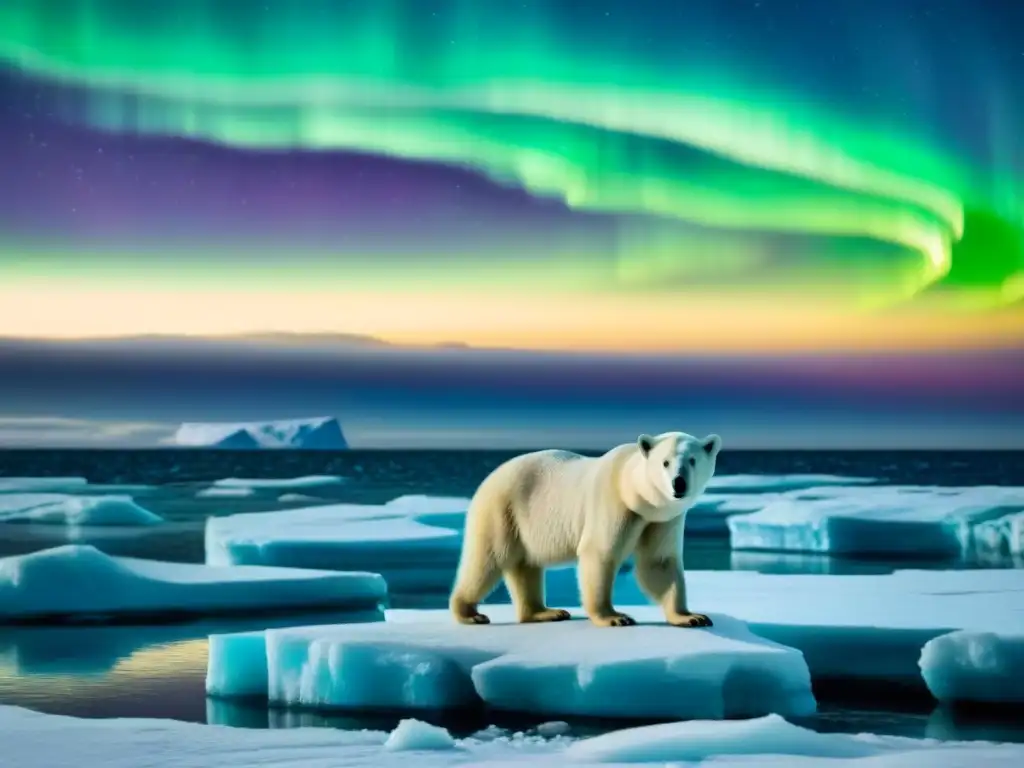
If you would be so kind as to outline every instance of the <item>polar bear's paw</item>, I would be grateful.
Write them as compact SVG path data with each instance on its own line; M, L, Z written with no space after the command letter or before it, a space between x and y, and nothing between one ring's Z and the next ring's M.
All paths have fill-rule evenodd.
M526 623L559 622L568 620L572 617L568 611L561 609L544 609L525 616L520 619L521 622Z
M636 625L636 620L626 614L618 613L611 613L611 614L600 616L591 616L591 621L598 626L603 627L623 627Z
M460 615L456 617L459 622L460 623L468 625L485 625L490 623L489 617L481 613L472 613L474 614Z
M674 626L688 628L702 628L714 626L711 620L707 615L692 613L679 614L669 617L668 622Z
M475 603L469 603L457 596L453 596L450 602L450 609L453 616L458 623L469 625L485 625L490 623L489 617L479 612Z

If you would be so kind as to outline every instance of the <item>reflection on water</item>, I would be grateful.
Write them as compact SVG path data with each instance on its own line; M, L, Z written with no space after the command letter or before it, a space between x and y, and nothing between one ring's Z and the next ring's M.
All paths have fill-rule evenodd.
M253 631L276 627L381 621L383 617L379 611L339 614L325 613L230 620L209 620L178 625L83 627L0 627L0 703L20 705L46 712L91 717L164 717L205 723L205 680L207 660L207 639L210 634Z

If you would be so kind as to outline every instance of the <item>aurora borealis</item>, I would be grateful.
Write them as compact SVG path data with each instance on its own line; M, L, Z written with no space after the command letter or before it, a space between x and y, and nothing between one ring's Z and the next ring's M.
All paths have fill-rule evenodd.
M1020 353L1024 334L1024 9L1001 0L906 2L883 0L428 0L8 0L0 8L0 141L6 149L0 173L0 336L57 339L148 335L205 336L264 333L367 335L393 343L606 352L749 356Z

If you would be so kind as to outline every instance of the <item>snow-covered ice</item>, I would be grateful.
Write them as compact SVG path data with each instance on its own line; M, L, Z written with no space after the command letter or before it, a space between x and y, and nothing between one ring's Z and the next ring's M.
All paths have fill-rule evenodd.
M0 559L0 621L91 620L129 615L206 614L265 609L312 609L357 610L373 608L386 597L386 584L378 574L334 572L260 567L225 568L109 556L90 546L68 545L24 555Z
M0 708L0 730L4 735L0 764L4 768L52 768L59 765L100 765L113 768L207 768L258 766L269 768L401 768L413 764L420 768L456 766L487 768L563 768L566 764L631 766L707 764L720 768L975 768L1015 768L1024 763L1024 745L951 742L865 735L819 734L791 724L776 715L745 721L692 721L627 729L584 740L504 733L454 740L445 748L443 731L423 723L400 725L393 733L313 728L258 730L160 720L124 719L80 719L44 714L9 706ZM406 748L394 751L385 747L389 742Z
M211 695L230 697L265 693L274 704L315 708L416 710L421 709L456 709L484 702L495 709L545 715L638 718L720 718L778 713L800 715L815 711L808 669L800 653L753 635L742 622L716 613L714 629L683 630L665 625L656 611L643 607L636 618L657 623L618 631L598 628L585 621L522 625L513 622L510 605L489 608L494 623L486 627L457 625L446 611L388 611L385 624L341 625L283 629L211 637L207 689Z
M700 761L711 755L758 755L772 754L830 758L862 758L880 754L891 749L885 743L849 735L822 734L791 724L777 714L770 714L759 718L736 722L700 722L668 723L612 732L574 743L566 751L566 756L575 761L590 762L618 762L639 761L647 762Z
M934 696L943 702L979 702L1005 704L1024 704L1024 626L1015 634L961 630L937 637L924 646L919 662L924 680Z
M372 570L386 577L391 591L433 591L449 589L458 562L465 511L464 500L403 497L383 505L332 504L270 512L248 513L208 519L205 534L206 562L213 565L267 565L355 570Z
M238 450L253 449L299 449L340 450L349 448L340 423L335 417L316 417L316 418L237 423L185 423L179 426L173 437L173 443L185 447L206 447Z
M1024 510L1024 487L988 487L948 488L917 486L882 486L876 487L806 490L773 500L758 511L728 517L731 543L734 549L745 549L909 556L946 556L958 554L975 544L975 529L980 526L982 538L1005 540L1009 547L1020 546L1020 536L995 534L1006 526L996 521Z
M101 526L133 526L152 525L162 522L162 518L139 505L129 496L121 495L87 496L50 493L0 493L0 523L23 523L65 525L76 527Z
M17 492L35 492L62 491L84 487L87 483L86 478L80 477L0 477L0 493Z

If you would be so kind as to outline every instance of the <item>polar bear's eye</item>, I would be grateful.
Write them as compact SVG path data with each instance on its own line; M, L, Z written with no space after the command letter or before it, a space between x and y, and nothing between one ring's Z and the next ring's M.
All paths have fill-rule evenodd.
M691 457L689 459L689 464L691 467L695 466L695 458Z
M670 461L666 460L664 461L663 462L663 467L668 468L669 464L669 462Z

